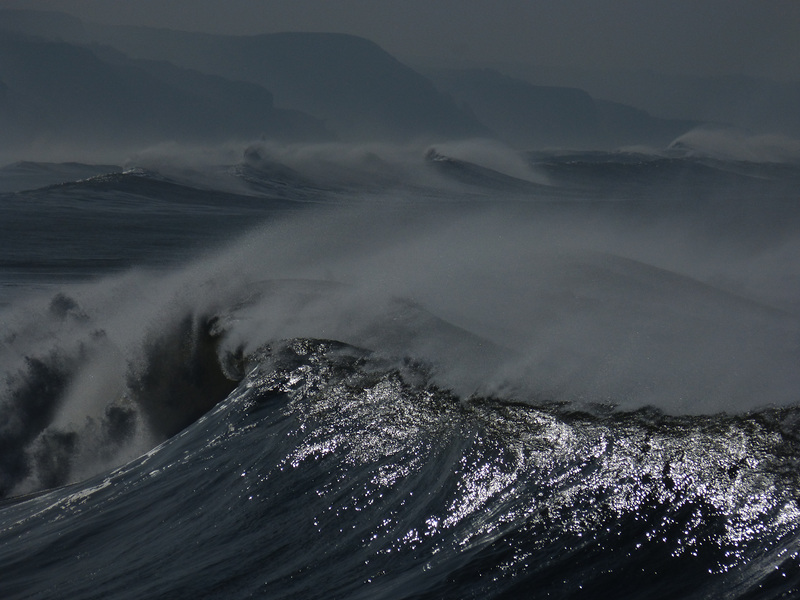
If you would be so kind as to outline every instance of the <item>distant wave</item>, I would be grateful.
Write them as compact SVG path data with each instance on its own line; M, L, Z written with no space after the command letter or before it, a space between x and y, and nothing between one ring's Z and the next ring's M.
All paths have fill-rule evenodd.
M783 135L771 134L754 134L733 128L712 127L706 126L689 131L678 138L670 145L669 149L686 155L712 158L724 161L744 161L754 163L785 163L797 166L800 162L800 141Z

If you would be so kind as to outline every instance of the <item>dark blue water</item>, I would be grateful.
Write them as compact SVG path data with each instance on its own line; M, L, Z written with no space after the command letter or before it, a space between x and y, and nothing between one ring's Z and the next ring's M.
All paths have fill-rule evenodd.
M0 332L0 595L4 598L601 598L782 598L800 590L799 378L800 349L797 168L781 165L618 154L536 155L529 177L514 163L505 170L439 154L410 161L367 154L361 162L328 155L306 163L290 152L283 163L250 153L239 166L121 170L28 188L37 166L26 164L25 183L0 196L2 306Z

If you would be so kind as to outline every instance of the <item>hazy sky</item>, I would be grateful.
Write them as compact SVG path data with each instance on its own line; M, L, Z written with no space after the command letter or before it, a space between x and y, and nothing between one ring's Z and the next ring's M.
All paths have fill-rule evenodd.
M281 31L336 31L366 36L400 57L431 56L452 59L522 62L546 66L586 67L591 69L640 68L697 74L746 73L800 81L800 0L344 0L0 0L2 8L53 8L96 21L135 24L225 33L248 34Z

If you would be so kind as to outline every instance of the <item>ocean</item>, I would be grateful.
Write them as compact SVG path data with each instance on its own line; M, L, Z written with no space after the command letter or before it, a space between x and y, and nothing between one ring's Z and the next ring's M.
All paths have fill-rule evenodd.
M234 156L178 149L143 155L125 164L15 163L0 170L0 595L3 599L178 598L789 598L800 591L800 163L736 159L679 146L665 150L516 152L477 140L417 147L370 144L253 144Z

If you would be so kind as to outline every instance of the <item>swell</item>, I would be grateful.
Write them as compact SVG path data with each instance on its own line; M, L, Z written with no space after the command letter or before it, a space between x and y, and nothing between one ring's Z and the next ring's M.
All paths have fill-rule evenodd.
M800 180L800 173L797 162L761 162L742 160L727 160L710 156L694 156L671 148L664 151L646 153L634 152L567 152L559 153L531 152L526 155L532 168L544 174L552 184L569 189L579 189L590 196L613 197L617 199L635 199L643 197L669 199L679 204L686 199L695 201L705 198L734 198L751 197L756 193L791 196L791 191Z
M462 598L546 597L777 598L798 589L798 415L796 407L734 416L670 417L652 409L629 412L579 412L568 406L535 406L480 397L463 398L433 384L424 364L390 358L334 341L297 339L263 347L252 356L239 387L210 413L155 450L106 476L3 508L0 553L4 583L11 598L57 589L71 597L208 596ZM124 560L110 549L115 539L137 539L136 548L126 550Z

